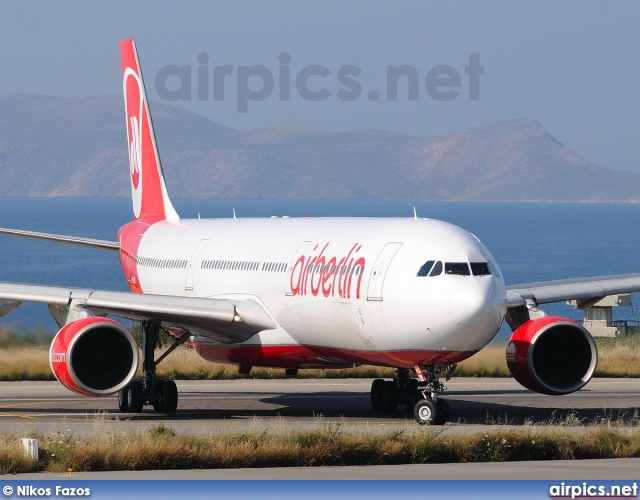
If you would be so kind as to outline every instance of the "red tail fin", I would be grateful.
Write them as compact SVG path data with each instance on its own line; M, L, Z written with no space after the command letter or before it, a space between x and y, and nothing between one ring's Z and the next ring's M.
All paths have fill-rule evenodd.
M166 219L176 223L180 218L171 203L166 188L159 156L157 148L143 81L134 41L129 39L120 42L121 59L129 151L130 173L134 215L136 220L142 220L150 223Z

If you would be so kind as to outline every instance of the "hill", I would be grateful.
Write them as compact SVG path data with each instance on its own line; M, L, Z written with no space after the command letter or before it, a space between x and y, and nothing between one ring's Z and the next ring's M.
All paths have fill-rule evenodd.
M169 191L175 197L247 199L410 200L640 202L640 175L594 165L563 145L534 120L507 120L434 137L418 137L379 130L362 130L339 133L330 133L299 128L270 128L243 132L229 128L196 114L162 103L150 103ZM69 99L37 95L0 93L0 196L29 197L73 196L84 197L129 197L127 148L122 97L111 96Z

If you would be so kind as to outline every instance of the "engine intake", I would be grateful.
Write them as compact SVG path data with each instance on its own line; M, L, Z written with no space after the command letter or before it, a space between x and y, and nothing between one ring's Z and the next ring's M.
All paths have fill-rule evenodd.
M78 393L91 396L106 396L117 392L126 386L136 374L139 359L138 348L132 335L126 328L111 319L99 317L89 317L72 322L64 326L56 335L50 347L50 366L57 379L67 388Z
M553 316L528 321L516 329L509 342L506 353L508 367L515 379L523 386L537 392L550 395L563 395L579 390L587 384L595 371L598 357L596 345L590 333L581 325L569 319Z

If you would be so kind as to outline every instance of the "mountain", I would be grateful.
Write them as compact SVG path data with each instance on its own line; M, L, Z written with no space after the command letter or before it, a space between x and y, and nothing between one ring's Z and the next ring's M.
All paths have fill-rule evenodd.
M567 148L532 120L507 120L434 137L419 137L379 130L363 130L335 133L288 127L262 129L243 132L229 128L203 117L170 105L152 102L151 109L169 191L176 198L377 200L572 201L607 202L640 202L640 175L594 165ZM127 145L122 97L110 96L68 99L37 95L0 93L0 196L29 197L73 196L96 197L129 197Z

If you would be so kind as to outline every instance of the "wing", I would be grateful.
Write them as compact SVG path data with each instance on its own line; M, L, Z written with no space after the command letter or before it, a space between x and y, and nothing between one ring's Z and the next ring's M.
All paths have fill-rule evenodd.
M120 246L118 242L79 237L36 232L12 229L4 228L0 228L0 234L16 236L33 239L63 243L73 245L109 250L116 251L120 251Z
M573 300L577 300L578 308L585 308L597 302L606 296L623 293L640 292L640 274L617 275L549 281L544 282L521 284L507 286L507 307L516 308L530 304L536 305Z
M134 320L152 320L158 322L166 329L178 330L203 335L223 343L234 343L244 341L260 331L276 328L270 316L259 303L250 299L201 298L83 289L0 282L0 316L7 314L18 307L23 301L47 304L59 324L63 324L70 311L76 313L85 309L96 315L106 315L110 314Z

